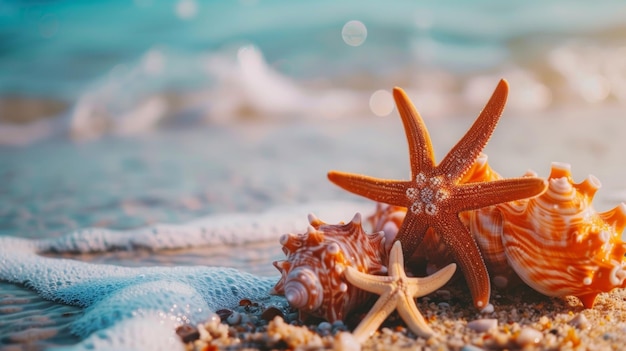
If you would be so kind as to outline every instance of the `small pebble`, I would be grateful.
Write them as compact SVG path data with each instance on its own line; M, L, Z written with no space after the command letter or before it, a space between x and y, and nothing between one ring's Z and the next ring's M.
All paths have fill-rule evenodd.
M332 329L332 325L328 322L320 322L317 328L319 330L330 331Z
M339 332L335 337L333 345L333 351L361 351L361 346L351 333L347 332Z
M517 344L523 347L540 343L543 338L543 334L539 331L533 328L529 327L525 327L521 329L521 330L516 340Z
M215 312L219 317L220 317L221 321L226 321L229 316L233 313L233 311L229 309L220 309Z
M493 339L495 343L498 347L503 348L507 345L509 344L510 337L508 333L497 332L493 335Z
M200 335L198 329L193 327L189 325L183 325L176 329L176 332L184 343L188 343L196 340L199 339Z
M485 332L491 329L497 328L498 324L498 320L496 319L477 319L479 320L474 320L468 323L467 326L468 328L478 332Z
M493 278L494 287L495 286L501 289L505 289L508 285L509 281L508 280L505 276L498 275Z
M493 304L489 304L479 312L483 313L487 313L485 314L493 313L495 310Z
M236 325L240 323L242 319L242 317L240 313L238 312L234 312L228 316L226 320L229 325Z
M332 323L333 330L334 332L341 331L347 331L348 329L347 327L342 320L338 320Z
M322 336L326 336L331 334L332 329L332 325L328 322L321 322L317 327L317 333Z
M252 301L248 299L242 299L241 301L240 299L239 306L248 306L252 305Z
M276 316L280 316L282 319L284 316L281 310L275 307L270 307L268 308L262 312L261 317L264 321L269 321L273 320Z
M586 318L584 314L579 313L567 323L582 330L590 328L590 323L588 319Z

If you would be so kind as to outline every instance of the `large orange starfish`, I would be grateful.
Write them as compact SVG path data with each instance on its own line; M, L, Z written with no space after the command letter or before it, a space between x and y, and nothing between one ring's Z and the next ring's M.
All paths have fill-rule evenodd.
M501 80L487 104L469 130L438 165L435 164L434 153L429 134L421 117L403 90L394 87L393 95L403 122L409 146L411 173L411 180L391 180L335 171L330 171L327 176L332 182L349 191L376 201L408 208L407 214L396 238L402 243L404 255L409 258L422 241L428 228L433 228L442 238L462 270L471 292L475 306L481 311L489 306L490 282L487 270L477 245L468 229L463 224L457 215L461 212L538 195L546 189L545 179L529 177L505 179L494 181L461 184L462 178L472 165L488 141L503 111L508 93L508 82Z

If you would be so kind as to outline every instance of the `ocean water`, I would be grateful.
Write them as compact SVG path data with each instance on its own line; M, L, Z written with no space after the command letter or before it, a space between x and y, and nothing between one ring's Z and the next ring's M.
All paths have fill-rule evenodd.
M626 201L624 151L626 124L626 5L611 1L535 1L419 2L331 1L303 2L255 1L203 2L195 0L161 1L0 1L0 349L95 348L151 348L155 325L170 319L156 345L165 349L178 346L171 334L174 326L210 317L210 310L232 303L203 282L240 289L242 297L262 297L267 289L249 289L250 285L269 289L278 273L270 262L282 258L278 237L285 232L305 232L309 211L331 223L350 220L355 212L371 213L375 205L339 190L326 180L326 171L334 169L398 178L408 177L406 140L389 95L393 85L405 88L426 120L439 160L475 119L500 77L506 78L512 87L506 112L486 151L493 167L504 176L516 176L531 168L546 176L552 161L570 162L576 182L593 173L604 183L593 204L601 211ZM222 284L224 274L240 278ZM143 291L157 296L147 303ZM194 303L180 307L183 296Z

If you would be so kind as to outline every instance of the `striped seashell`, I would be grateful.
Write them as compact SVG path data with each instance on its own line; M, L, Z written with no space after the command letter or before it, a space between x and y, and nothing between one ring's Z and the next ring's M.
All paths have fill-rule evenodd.
M601 185L597 178L590 176L581 183L575 184L572 179L569 164L553 162L549 179L549 186L546 192L530 200L498 205L503 219L502 241L509 264L526 283L536 290L548 296L564 296L569 295L578 297L586 308L592 307L599 293L626 286L626 264L624 260L626 245L620 238L626 224L626 204L622 203L613 209L602 213L595 212L591 204L594 195Z
M488 270L492 283L496 288L503 289L514 287L518 285L522 282L520 278L509 264L506 256L502 239L502 235L503 219L497 204L477 210L464 212L460 214L460 218L469 229L473 236L480 250ZM489 166L487 154L481 153L471 168L465 176L463 180L464 183L492 181L503 178ZM529 171L524 176L537 177L536 173ZM515 203L524 202L528 200L520 200Z
M383 264L387 258L387 252L384 248L385 237L383 233L366 234L361 225L361 215L357 213L348 224L328 225L313 215L309 215L310 226L305 234L285 234L279 239L287 260L274 262L274 266L281 272L281 277L270 293L284 295L291 305L299 310L301 320L305 320L310 316L321 317L331 322L344 319L349 313L368 299L371 294L360 289L354 288L344 277L343 272L349 265L359 271L371 274L386 274L387 268Z

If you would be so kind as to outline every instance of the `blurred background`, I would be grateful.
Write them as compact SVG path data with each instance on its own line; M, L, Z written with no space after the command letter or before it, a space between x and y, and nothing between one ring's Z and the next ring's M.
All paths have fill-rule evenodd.
M626 5L615 1L491 1L398 1L382 4L377 1L319 1L288 2L267 0L211 1L187 0L165 1L143 0L85 1L0 1L0 144L22 145L57 136L86 141L106 134L135 135L159 128L237 123L248 119L288 122L305 119L388 116L393 108L389 92L394 85L405 87L427 118L464 114L468 107L480 108L499 77L507 77L513 88L508 108L530 114L565 105L626 104Z

